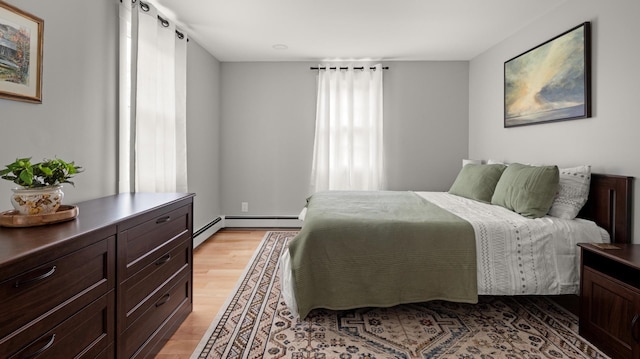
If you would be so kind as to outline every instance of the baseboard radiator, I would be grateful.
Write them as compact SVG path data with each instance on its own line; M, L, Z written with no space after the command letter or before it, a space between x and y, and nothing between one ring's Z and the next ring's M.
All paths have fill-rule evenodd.
M297 216L225 216L225 228L296 228L300 228L303 222L299 220Z
M214 226L222 221L222 219L221 217L217 217L212 221L204 226L198 230L194 232L193 237L194 239Z
M224 227L224 223L223 218L219 216L212 221L202 227L193 233L193 240L194 248L198 247L201 244L210 237L218 231Z
M301 228L302 223L297 216L226 216L222 217L218 217L194 232L193 237L194 249L218 231L224 228L284 228L297 229Z

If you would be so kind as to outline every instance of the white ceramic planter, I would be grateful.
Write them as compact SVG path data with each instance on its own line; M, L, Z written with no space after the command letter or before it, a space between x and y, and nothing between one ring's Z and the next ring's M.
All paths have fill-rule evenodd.
M20 214L27 215L38 215L54 213L57 211L61 204L64 196L62 189L62 185L56 185L54 186L44 187L32 189L27 189L18 187L12 189L11 202L14 207Z

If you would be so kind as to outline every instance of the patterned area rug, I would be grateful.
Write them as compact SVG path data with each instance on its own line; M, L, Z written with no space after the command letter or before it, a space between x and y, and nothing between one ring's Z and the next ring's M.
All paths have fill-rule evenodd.
M193 354L192 358L242 358L343 359L438 358L490 359L495 358L608 358L577 334L578 318L544 297L481 297L477 305L438 301L384 308L367 308L343 311L315 310L303 321L289 311L281 298L279 285L278 260L295 232L268 232L248 266L235 291L221 310Z

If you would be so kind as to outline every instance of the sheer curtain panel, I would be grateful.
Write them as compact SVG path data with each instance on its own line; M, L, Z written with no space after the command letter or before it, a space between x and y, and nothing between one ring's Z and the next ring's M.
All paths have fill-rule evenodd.
M120 110L119 143L119 192L187 192L186 147L186 37L178 38L174 23L168 21L150 4L139 1L132 3L126 0L120 4Z
M314 148L311 181L312 192L327 190L379 190L384 188L383 144L383 67L379 64L372 69L366 66L361 70L350 66L345 70L330 70L328 65L320 65L327 70L319 70L318 83Z

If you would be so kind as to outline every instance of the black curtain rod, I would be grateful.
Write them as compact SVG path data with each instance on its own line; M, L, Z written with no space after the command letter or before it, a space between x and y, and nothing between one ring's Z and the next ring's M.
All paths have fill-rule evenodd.
M327 69L334 70L339 69L341 70L345 70L349 68L347 67L330 67ZM310 67L311 70L325 70L328 68L326 67ZM357 70L364 70L364 67L355 67L352 69ZM388 65L387 67L382 67L383 70L387 70L389 69ZM374 70L377 68L375 67L371 67L368 69Z

